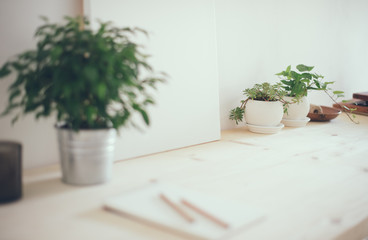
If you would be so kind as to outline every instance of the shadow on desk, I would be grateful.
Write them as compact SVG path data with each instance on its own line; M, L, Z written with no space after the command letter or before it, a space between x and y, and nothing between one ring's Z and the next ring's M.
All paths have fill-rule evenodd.
M152 227L148 227L145 225L128 218L122 217L104 210L101 205L101 208L95 209L79 214L79 218L80 217L84 219L92 220L96 223L100 230L108 231L108 234L116 235L118 237L130 235L135 240L138 236L140 240L141 239L160 240L164 239L177 240L187 240L189 239L171 233L166 231L159 230Z
M40 179L35 181L23 183L23 196L22 198L30 199L35 198L40 198L62 194L63 194L76 191L81 188L77 186L75 186L67 185L62 182L60 177L54 176L56 177L52 177L45 179Z

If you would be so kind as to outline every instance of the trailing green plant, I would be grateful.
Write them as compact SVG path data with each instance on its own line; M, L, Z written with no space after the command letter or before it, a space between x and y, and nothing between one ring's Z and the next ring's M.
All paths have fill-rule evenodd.
M153 104L154 100L150 93L150 88L155 89L158 83L165 81L165 74L156 75L147 61L147 56L141 52L139 45L131 40L132 35L139 33L147 34L144 30L137 28L123 28L113 26L111 22L100 22L97 30L93 31L89 20L83 17L65 17L65 24L53 24L48 22L47 18L43 18L44 24L36 30L37 49L23 52L5 63L0 69L0 78L3 78L15 72L15 80L8 89L9 95L8 104L2 115L10 114L16 109L21 109L12 120L13 124L23 114L34 113L36 118L47 117L56 112L58 122L66 122L65 127L77 131L81 129L91 129L112 127L117 129L132 122L132 116L135 112L142 116L145 124L149 125L150 122L146 107ZM142 72L157 76L142 78Z
M287 92L288 96L293 97L298 100L307 95L309 90L327 90L329 85L335 82L322 82L324 76L315 73L311 73L315 66L308 66L301 64L296 66L297 71L292 70L290 64L286 69L286 70L276 74L277 76L281 77L282 86Z
M260 84L256 84L251 88L243 90L243 93L247 98L241 101L239 106L231 110L230 109L229 119L234 120L237 124L243 121L245 110L246 104L248 100L269 101L279 101L283 103L284 107L284 111L287 111L287 104L289 103L282 98L286 95L286 91L282 87L281 83L272 84L265 82Z
M323 82L324 76L316 73L311 72L314 68L314 66L307 66L303 64L300 64L296 66L297 71L292 70L290 64L286 69L286 70L276 74L278 76L282 79L279 81L283 84L282 86L286 91L288 96L293 97L292 102L299 102L303 96L307 96L309 90L320 90L325 92L329 98L333 100L336 104L340 105L340 106L349 118L349 119L355 123L358 123L352 118L356 118L354 114L350 115L355 110L342 105L337 102L337 99L344 97L344 91L334 91L329 87L335 82Z

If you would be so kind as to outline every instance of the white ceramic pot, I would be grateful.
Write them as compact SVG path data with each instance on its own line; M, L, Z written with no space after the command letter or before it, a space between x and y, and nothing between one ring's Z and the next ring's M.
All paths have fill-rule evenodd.
M252 100L248 100L246 104L245 111L245 119L247 124L262 126L278 126L282 120L283 114L283 106L281 102L277 101L264 101Z
M289 104L289 106L287 111L288 112L283 115L283 119L292 120L305 120L309 112L310 106L310 105L309 101L307 97L303 97L298 103L295 103ZM289 102L291 102L293 98L291 97L284 97L285 100Z

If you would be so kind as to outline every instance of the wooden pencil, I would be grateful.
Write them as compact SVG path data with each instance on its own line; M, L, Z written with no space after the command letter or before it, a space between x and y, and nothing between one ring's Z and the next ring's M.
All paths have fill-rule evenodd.
M229 226L229 224L228 224L214 216L200 208L196 206L192 203L191 203L184 199L183 200L182 198L181 203L195 211L213 222L220 226L224 228L228 228Z
M161 192L160 197L160 198L166 203L181 216L187 221L191 223L192 222L194 222L194 219L190 216L176 204L173 202L162 193Z

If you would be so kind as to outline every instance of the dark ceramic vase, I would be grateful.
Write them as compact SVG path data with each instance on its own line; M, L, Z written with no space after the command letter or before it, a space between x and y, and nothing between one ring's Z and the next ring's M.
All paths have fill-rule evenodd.
M22 163L21 158L22 158L21 154L22 150L21 144L14 142L4 141L0 141L0 203L10 202L19 199L22 195Z

